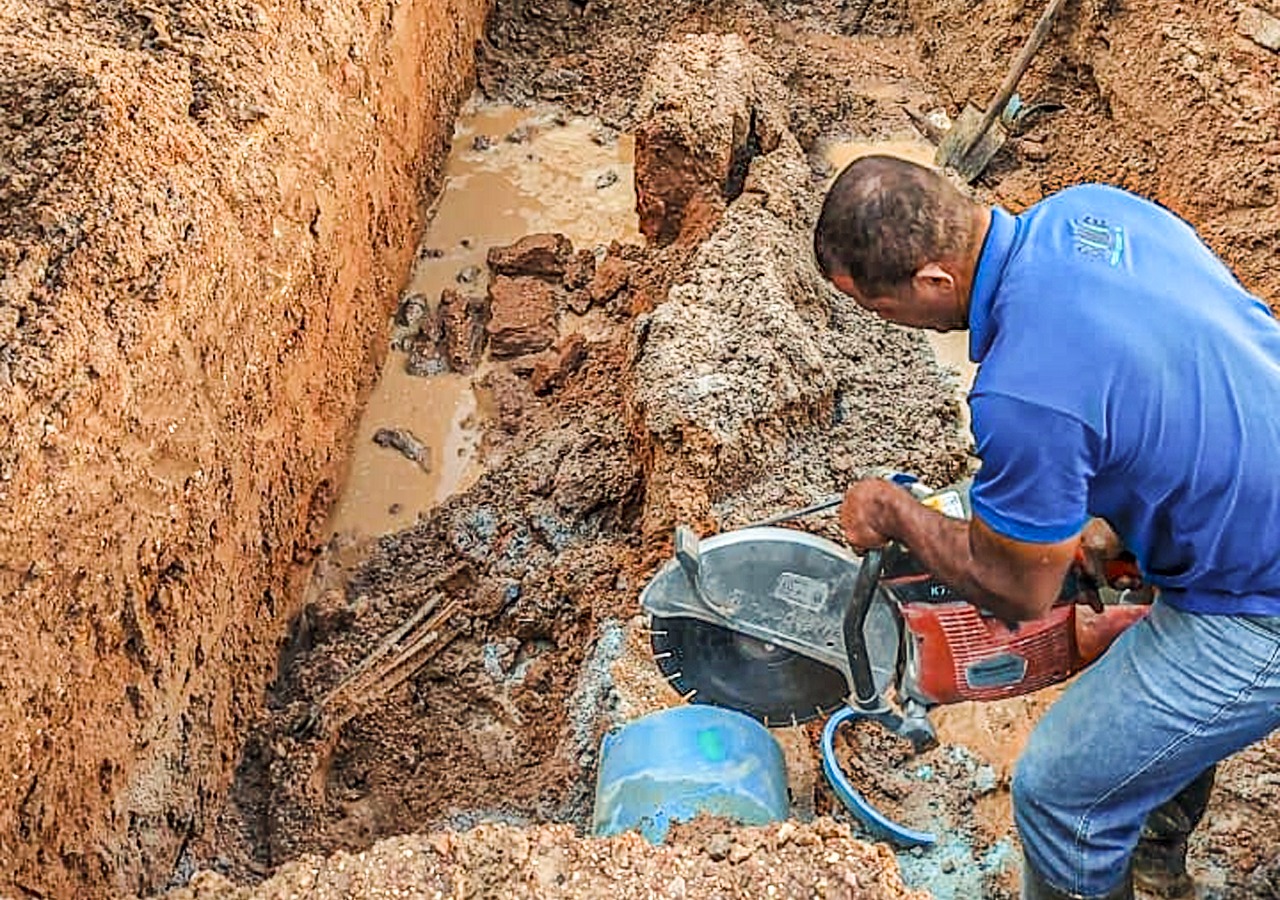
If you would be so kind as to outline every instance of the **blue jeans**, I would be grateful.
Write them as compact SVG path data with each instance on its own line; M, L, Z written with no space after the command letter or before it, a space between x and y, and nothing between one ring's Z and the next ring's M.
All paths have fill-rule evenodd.
M1027 859L1041 877L1060 891L1085 897L1105 894L1120 884L1148 812L1176 794L1212 764L1262 738L1280 725L1280 617L1196 615L1158 602L1147 617L1131 627L1055 703L1034 730L1016 769L1012 787L1015 819Z

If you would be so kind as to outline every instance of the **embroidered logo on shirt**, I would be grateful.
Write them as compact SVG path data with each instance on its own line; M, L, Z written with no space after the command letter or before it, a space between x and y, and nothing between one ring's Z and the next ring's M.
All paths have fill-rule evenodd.
M1104 259L1113 267L1118 266L1123 257L1125 246L1125 235L1122 226L1112 226L1104 219L1092 216L1086 216L1082 219L1071 222L1076 252L1092 257Z

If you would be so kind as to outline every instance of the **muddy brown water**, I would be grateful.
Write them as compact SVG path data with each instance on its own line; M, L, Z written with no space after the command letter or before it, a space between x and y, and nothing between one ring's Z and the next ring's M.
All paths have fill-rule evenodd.
M434 305L445 288L460 287L459 276L469 278L468 289L482 290L487 280L486 255L490 247L508 245L528 233L562 232L579 248L639 239L633 181L633 139L585 118L568 116L548 108L520 108L472 102L459 113L444 179L404 293L421 293ZM475 377L448 373L420 378L406 372L407 353L393 349L388 353L378 382L361 417L352 446L348 474L328 525L331 532L370 538L410 526L420 514L473 484L481 472L480 443L488 402L474 384L488 371L484 364ZM426 470L393 450L373 443L379 428L404 428L428 446L431 456ZM569 322L577 330L589 330L590 322Z

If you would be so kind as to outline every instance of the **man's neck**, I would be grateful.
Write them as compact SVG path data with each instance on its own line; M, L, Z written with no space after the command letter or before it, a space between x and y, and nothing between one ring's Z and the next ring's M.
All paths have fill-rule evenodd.
M974 238L970 245L963 270L960 274L960 294L963 298L963 311L967 322L970 311L973 286L984 246L992 223L994 212L990 207L974 205L971 221Z

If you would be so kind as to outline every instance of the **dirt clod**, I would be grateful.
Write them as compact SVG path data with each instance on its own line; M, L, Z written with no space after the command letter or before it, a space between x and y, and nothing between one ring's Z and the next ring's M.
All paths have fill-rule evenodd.
M548 394L560 388L571 375L578 370L586 359L588 351L586 339L580 334L576 333L565 340L551 360L539 360L534 367L530 376L530 385L534 393L540 396Z
M508 359L540 351L550 346L557 337L555 324L556 306L554 290L551 286L536 277L497 275L490 284L490 318L486 326L492 356L496 359Z
M588 289L591 305L604 305L618 295L628 283L631 266L617 255L609 254L596 267Z
M513 276L540 276L557 279L562 276L573 254L573 248L567 237L561 234L534 234L525 236L510 246L492 248L488 253L487 264L495 274Z

